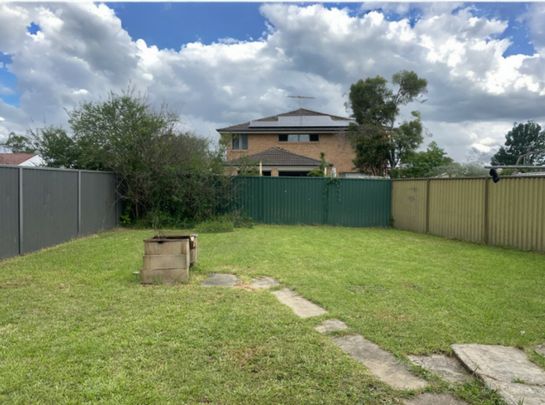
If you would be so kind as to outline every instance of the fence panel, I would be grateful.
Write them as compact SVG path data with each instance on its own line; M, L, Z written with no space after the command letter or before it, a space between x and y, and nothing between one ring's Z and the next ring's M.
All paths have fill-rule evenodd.
M350 226L388 226L390 211L390 180L344 179L338 179L303 177L236 177L234 180L238 203L243 212L259 222L274 224L324 224Z
M427 198L427 188L428 180L397 180L392 183L392 215L393 225L395 228L413 231L422 233L426 232Z
M116 205L117 201L115 192L116 186L116 180L114 175L110 173L92 172L81 171L81 217L80 234L85 235L95 233L104 230L114 228L117 224L118 214Z
M321 224L324 220L324 207L325 185L321 178L306 178L302 177L298 178L281 177L275 178L262 178L263 186L263 222L271 224Z
M22 254L66 241L77 236L78 230L78 171L49 170L23 169L23 235Z
M483 242L485 237L484 228L484 205L485 199L484 191L485 179L438 179L430 181L429 190L429 233L449 238L477 242Z
M545 178L503 178L498 184L490 183L488 199L489 203L489 229L488 234L489 242L494 245L514 247L527 250L545 251Z
M545 251L545 177L507 177L495 184L489 178L409 180L394 180L392 188L392 212L394 227L419 232L426 232L425 219L428 215L428 232L433 234L450 238L528 250ZM427 180L429 184L429 196L426 196L425 186ZM424 203L427 197L428 204Z
M0 259L34 251L66 241L76 237L115 227L118 219L118 206L115 193L116 179L113 173L41 168L28 168L0 166Z
M364 227L377 226L382 227L389 226L390 218L391 186L391 182L382 180L342 179L328 183L327 191L328 197L327 216L327 223L333 225Z
M236 203L236 207L250 217L259 222L263 222L263 182L260 182L258 177L245 177L237 176L232 178L232 183L234 192L234 196Z
M12 256L17 255L19 250L19 185L19 172L18 168L4 167L0 167L0 259Z

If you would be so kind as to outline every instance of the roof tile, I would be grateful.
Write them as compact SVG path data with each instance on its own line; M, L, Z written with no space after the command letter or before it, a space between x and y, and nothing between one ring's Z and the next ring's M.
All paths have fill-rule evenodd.
M319 166L321 161L304 156L295 154L279 147L273 147L264 151L248 156L249 161L257 163L261 162L265 166L309 166L313 167ZM242 162L241 158L226 162L226 165L231 166L238 166Z
M0 153L0 165L12 165L16 166L26 161L34 156L33 154L29 153Z

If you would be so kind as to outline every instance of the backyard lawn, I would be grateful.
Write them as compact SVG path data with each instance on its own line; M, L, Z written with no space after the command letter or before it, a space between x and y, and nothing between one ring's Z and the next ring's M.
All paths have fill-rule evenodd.
M0 261L0 403L59 402L156 403L328 403L397 403L413 394L388 388L342 352L327 338L312 329L324 319L337 318L348 323L348 333L359 333L405 361L408 354L449 353L452 343L479 343L511 345L525 349L532 360L545 368L545 361L534 354L530 348L545 341L545 255L482 246L389 229L262 225L229 233L200 234L200 258L188 286L140 286L134 274L141 266L144 239L154 233L148 230L121 230L81 239L27 256ZM268 291L200 287L200 282L211 272L234 273L246 281L257 275L268 275L329 310L327 316L300 320ZM497 396L476 382L454 387L414 367L414 371L430 381L429 391L450 392L472 404L500 403Z

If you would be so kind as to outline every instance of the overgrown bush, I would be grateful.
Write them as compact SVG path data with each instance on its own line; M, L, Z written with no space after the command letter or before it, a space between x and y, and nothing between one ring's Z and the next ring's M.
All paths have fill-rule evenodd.
M228 213L231 208L231 179L223 176L222 151L211 148L207 140L179 130L176 116L165 109L154 111L143 98L128 91L122 94L111 94L104 102L87 102L68 112L71 134L62 128L47 127L32 133L32 144L45 160L48 166L113 171L118 176L118 193L124 208L122 218L124 224L142 224L155 227L176 227L195 224L209 218Z
M217 233L230 232L234 231L234 223L232 219L226 216L222 217L219 217L207 220L200 223L194 228L197 233Z

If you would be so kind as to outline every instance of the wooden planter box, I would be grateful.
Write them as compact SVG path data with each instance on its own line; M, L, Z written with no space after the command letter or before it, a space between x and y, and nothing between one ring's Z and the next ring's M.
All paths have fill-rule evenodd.
M196 235L179 235L181 236L154 237L150 239L144 240L144 248L143 267L140 274L142 284L171 284L188 282L189 278L189 268L193 257L193 262L196 261L197 254ZM190 248L193 240L193 249Z

